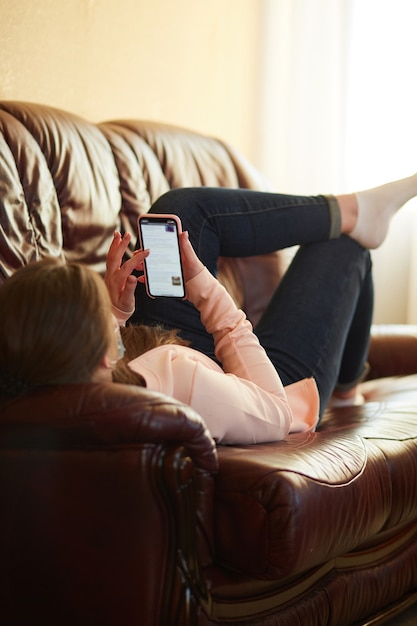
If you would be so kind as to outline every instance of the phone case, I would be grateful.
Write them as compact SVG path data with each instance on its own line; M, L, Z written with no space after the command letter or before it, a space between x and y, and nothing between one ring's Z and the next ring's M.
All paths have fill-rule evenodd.
M138 230L140 243L142 248L151 247L144 244L141 226L142 226L141 222L146 221L146 222L165 223L167 220L175 222L176 228L180 269L180 276L175 275L170 277L173 285L175 280L180 279L180 283L182 287L182 291L181 295L171 294L166 293L154 295L150 286L149 273L147 263L147 259L145 259L144 264L145 286L147 294L150 298L154 299L158 297L163 297L185 299L186 297L184 279L183 275L181 254L179 244L179 236L182 231L182 227L181 222L178 216L174 214L155 214L150 213L139 216L138 221Z

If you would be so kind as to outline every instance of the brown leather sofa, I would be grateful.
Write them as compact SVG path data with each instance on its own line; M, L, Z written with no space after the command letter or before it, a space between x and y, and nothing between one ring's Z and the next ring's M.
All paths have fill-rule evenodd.
M202 626L217 624L300 626L378 624L417 600L417 331L415 327L375 327L369 357L372 372L362 388L368 402L362 407L328 410L317 433L291 435L276 444L216 448L201 418L190 408L146 389L115 385L76 385L42 390L0 407L0 622L6 626ZM86 263L103 273L107 247L115 227L136 232L136 218L164 191L172 187L205 185L267 189L264 179L237 153L221 141L167 125L134 120L94 124L66 112L30 103L0 102L0 276L3 281L20 266L50 254ZM286 259L279 255L221 262L221 277L238 302L255 322L281 275Z

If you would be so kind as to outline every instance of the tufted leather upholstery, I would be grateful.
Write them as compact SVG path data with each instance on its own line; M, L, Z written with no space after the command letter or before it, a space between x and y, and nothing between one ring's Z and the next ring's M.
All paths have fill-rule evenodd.
M118 385L77 385L46 389L0 406L0 622L12 626L92 625L199 626L223 623L291 626L369 624L417 598L417 327L375 327L370 350L371 378L363 384L366 406L328 411L317 433L293 435L278 443L216 448L200 417L188 407L148 390ZM163 192L175 186L216 185L268 188L261 176L227 144L186 130L152 122L124 120L94 124L66 112L30 103L0 102L0 278L4 281L16 268L48 254L79 260L103 272L106 249L115 227L136 233L136 218ZM255 321L286 265L280 254L252 259L222 260L220 276L237 300Z
M0 165L1 181L0 221L4 228L0 233L0 282L23 264L51 255L85 263L103 274L105 267L105 256L115 228L129 231L133 235L132 250L137 238L137 215L148 211L153 201L170 188L192 186L247 187L267 190L268 184L245 159L224 142L182 129L159 123L129 120L92 124L70 113L31 103L0 102ZM281 276L284 262L280 255L266 255L253 260L221 260L220 275L232 294L252 319L256 320ZM262 272L255 271L257 262L264 266Z

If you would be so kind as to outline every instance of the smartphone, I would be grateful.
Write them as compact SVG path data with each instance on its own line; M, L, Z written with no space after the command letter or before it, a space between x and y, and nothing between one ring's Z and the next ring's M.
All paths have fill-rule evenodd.
M146 214L138 217L138 229L141 248L150 250L149 256L144 260L144 269L146 289L149 296L153 298L160 297L185 298L186 294L179 245L179 235L182 231L180 219L176 215Z

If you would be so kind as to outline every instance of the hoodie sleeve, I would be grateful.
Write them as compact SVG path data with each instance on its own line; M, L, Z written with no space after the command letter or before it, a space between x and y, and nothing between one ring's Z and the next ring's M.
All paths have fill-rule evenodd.
M314 430L318 420L319 410L319 398L316 383L312 378L297 382L285 388L277 372L253 331L252 326L242 311L238 309L231 297L220 283L204 268L199 274L187 283L188 298L200 312L202 322L207 330L214 338L216 356L221 363L225 372L252 383L273 396L283 409L288 403L290 412L290 432L310 430Z

